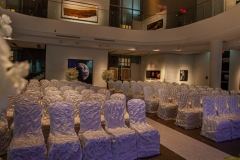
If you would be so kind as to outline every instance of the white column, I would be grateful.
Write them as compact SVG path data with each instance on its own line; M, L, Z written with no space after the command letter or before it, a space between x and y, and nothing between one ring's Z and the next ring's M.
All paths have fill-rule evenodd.
M217 40L210 42L210 63L209 68L210 66L209 79L209 85L210 87L215 89L216 88L220 88L221 86L221 80L222 56L222 41Z

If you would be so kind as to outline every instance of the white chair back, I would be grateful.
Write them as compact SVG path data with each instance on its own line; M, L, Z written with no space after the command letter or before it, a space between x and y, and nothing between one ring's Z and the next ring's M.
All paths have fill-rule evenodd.
M97 102L91 101L87 101L85 102L81 102L79 106L79 110L80 124L80 131L78 132L82 133L91 130L95 130L93 131L100 130L101 128L100 111L100 104Z
M72 104L65 102L58 102L53 104L49 107L50 123L50 133L55 136L60 135L76 135L74 128L74 108Z

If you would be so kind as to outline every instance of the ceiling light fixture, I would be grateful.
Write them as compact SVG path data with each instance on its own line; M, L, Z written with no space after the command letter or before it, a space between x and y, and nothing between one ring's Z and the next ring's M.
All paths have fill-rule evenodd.
M159 49L155 48L154 47L153 51L161 51Z
M136 49L135 48L131 48L127 50L135 51Z

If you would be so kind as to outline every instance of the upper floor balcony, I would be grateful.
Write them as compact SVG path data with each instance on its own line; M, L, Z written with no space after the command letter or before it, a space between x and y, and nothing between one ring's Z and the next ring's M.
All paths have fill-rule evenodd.
M181 4L173 0L168 0L168 2L163 4L153 3L154 0L149 1L137 0L122 0L116 3L117 0L92 0L90 1L82 0L14 0L0 0L0 7L16 12L27 15L38 17L68 21L72 22L115 27L127 29L142 30L146 30L167 29L179 27L194 23L214 16L228 10L237 4L239 0L196 0L181 1L190 4Z

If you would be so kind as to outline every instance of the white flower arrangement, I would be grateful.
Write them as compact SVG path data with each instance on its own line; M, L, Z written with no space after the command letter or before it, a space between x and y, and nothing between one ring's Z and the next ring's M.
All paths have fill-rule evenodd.
M78 70L75 68L68 68L68 70L66 72L66 77L68 81L77 80L77 78L79 74Z
M12 63L9 59L10 53L10 49L7 43L4 39L3 36L10 36L12 32L12 29L10 25L11 21L9 17L7 15L3 14L0 18L0 78L0 103L1 101L0 109L0 113L9 106L8 96L10 95L14 95L19 94L26 84L26 80L23 77L27 76L29 72L29 63L25 61L26 62L22 62Z
M114 76L114 71L112 70L104 70L101 75L103 80L107 81L106 82L110 80L113 80Z

